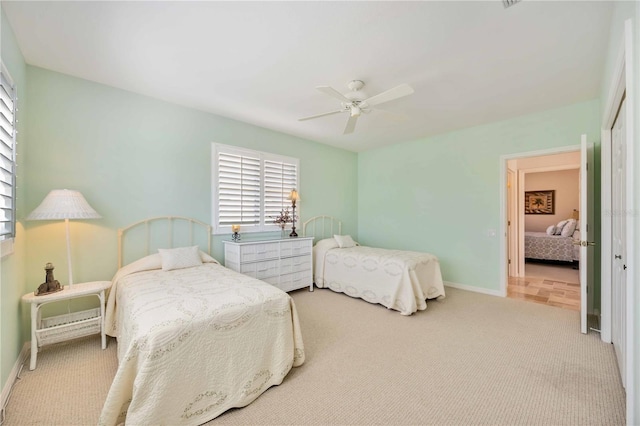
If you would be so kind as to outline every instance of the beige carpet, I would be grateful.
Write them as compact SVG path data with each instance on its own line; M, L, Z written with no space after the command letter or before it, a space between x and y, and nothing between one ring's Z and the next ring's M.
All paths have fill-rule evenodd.
M612 346L601 342L597 334L580 335L578 312L511 299L494 297L447 288L448 298L428 303L428 309L408 317L329 290L299 291L292 293L298 307L307 354L306 363L289 374L282 385L270 389L247 407L226 412L209 424L370 424L505 425L526 424L549 425L624 425L624 393L619 380ZM43 349L35 371L24 370L7 407L6 425L86 425L95 424L116 368L115 341L111 341L106 351L100 350L99 337L92 337Z

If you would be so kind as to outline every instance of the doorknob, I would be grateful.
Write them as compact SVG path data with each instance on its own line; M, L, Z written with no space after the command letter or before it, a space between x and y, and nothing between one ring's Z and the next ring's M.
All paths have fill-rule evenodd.
M590 246L594 246L597 244L594 242L582 241L581 240L580 245L584 247Z
M621 259L622 258L621 255L614 255L614 259Z

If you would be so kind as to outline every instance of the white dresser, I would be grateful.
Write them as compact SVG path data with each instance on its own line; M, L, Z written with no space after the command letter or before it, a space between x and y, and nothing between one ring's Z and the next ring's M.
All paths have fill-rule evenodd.
M231 269L272 284L286 292L309 286L309 291L313 291L312 268L312 253L313 237L303 237L291 238L282 238L247 241L223 241L225 245L225 266Z

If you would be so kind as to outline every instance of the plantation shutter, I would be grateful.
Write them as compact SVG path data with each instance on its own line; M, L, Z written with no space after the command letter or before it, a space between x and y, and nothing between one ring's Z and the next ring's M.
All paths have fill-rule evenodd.
M15 89L3 67L0 76L0 240L15 237L15 139L16 135L15 124Z
M218 199L219 217L218 226L229 226L234 224L247 225L260 225L260 214L261 168L260 159L249 156L218 152Z
M288 197L292 189L299 189L299 159L217 143L212 143L212 221L216 234L230 233L232 225L240 225L240 232L273 232L279 229L274 220L284 209L292 207Z
M266 159L264 163L264 195L265 199L264 206L265 219L267 223L280 214L283 209L291 207L291 201L287 199L291 191L297 188L297 164L290 162Z

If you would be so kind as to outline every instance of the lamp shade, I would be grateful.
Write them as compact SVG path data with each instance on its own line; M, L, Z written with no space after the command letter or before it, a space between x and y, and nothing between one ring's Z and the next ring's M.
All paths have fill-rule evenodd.
M294 201L299 201L300 199L299 195L296 189L292 189L288 197L289 200Z
M101 217L88 203L80 192L72 190L63 189L61 190L52 190L45 198L38 207L27 216L26 220L51 220L74 219L99 219Z

